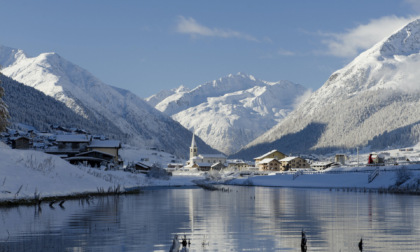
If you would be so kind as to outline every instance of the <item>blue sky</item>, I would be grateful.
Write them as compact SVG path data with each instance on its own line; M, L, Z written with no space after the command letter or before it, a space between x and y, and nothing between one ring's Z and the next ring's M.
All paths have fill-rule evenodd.
M45 52L55 52L72 62L88 70L105 83L129 90L144 98L162 90L175 88L182 84L190 88L227 75L241 72L253 75L259 79L270 81L287 80L301 84L313 90L319 89L332 73L345 65L361 52L402 26L420 13L420 0L358 0L346 1L332 0L282 1L278 0L254 1L243 0L181 1L164 0L144 1L69 0L9 1L0 0L0 44L24 50L30 57Z

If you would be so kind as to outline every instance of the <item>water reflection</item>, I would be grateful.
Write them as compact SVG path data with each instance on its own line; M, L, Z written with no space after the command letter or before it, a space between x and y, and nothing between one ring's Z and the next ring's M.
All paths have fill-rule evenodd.
M36 206L0 209L0 251L169 251L174 235L187 236L191 241L190 251L300 251L302 229L306 232L308 251L358 251L358 243L362 237L364 251L417 251L420 246L418 239L420 214L417 210L420 204L419 197L414 196L304 189L237 187L230 187L229 192L215 191L207 191L200 189L170 189L148 190L139 195L97 198L93 201L66 201L63 208L50 209L46 203L39 210Z

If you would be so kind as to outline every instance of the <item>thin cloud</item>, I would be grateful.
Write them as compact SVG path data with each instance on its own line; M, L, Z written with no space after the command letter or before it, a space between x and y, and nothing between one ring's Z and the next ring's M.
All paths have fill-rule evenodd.
M413 17L405 17L387 16L377 19L373 19L367 24L362 24L344 33L320 33L321 36L326 38L321 42L327 46L327 49L323 53L338 57L349 58L356 56L362 51L368 49L378 42L392 34L414 19Z
M176 31L179 33L192 35L190 36L194 37L203 36L210 37L233 38L243 39L251 41L259 42L258 39L250 35L236 31L227 29L214 28L210 28L200 24L194 19L190 17L188 18L179 15L177 22Z
M285 56L294 56L296 55L295 52L290 51L282 49L279 49L277 52L278 55Z

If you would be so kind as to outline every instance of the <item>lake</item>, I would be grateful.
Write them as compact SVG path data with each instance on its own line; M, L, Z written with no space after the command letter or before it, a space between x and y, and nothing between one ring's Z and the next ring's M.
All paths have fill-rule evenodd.
M191 240L190 251L300 251L301 230L305 230L308 241L308 251L358 251L357 243L363 237L365 251L418 251L420 247L420 196L313 189L276 188L264 187L225 187L225 191L207 191L199 188L169 189L148 189L137 195L131 195L100 197L89 200L66 201L62 207L55 204L53 209L44 203L40 208L33 206L24 206L13 208L0 208L0 251L169 251L174 235L185 236Z

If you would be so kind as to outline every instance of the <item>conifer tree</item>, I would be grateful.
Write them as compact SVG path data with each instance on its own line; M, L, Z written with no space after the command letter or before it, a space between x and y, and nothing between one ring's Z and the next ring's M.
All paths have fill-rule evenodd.
M2 98L4 94L4 89L0 86L0 132L5 131L6 127L8 123L9 113L6 105ZM0 76L2 76L1 69L1 65L0 68ZM1 79L0 81L0 85L1 85Z

